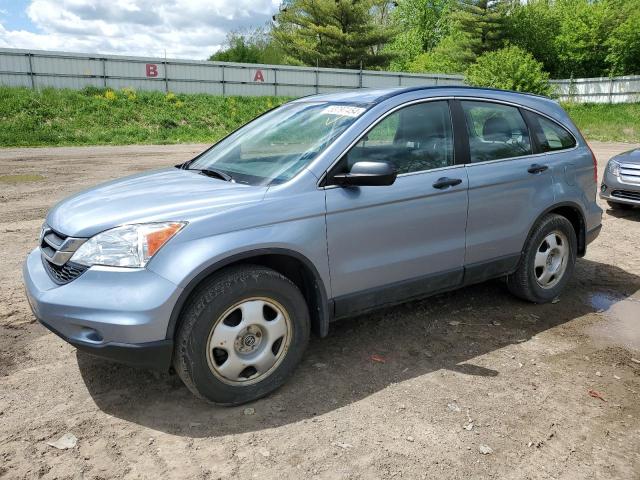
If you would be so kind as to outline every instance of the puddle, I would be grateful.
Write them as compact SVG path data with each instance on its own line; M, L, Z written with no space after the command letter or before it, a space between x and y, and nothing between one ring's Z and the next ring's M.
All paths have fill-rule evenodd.
M594 309L601 313L604 320L588 329L587 333L592 337L597 344L604 345L618 345L640 351L640 300L630 297L621 297L611 293L598 292L591 295L589 300Z

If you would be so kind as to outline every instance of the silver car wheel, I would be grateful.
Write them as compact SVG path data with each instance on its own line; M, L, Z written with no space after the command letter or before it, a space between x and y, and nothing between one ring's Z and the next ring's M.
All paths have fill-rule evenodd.
M562 278L567 267L570 253L570 249L569 242L565 234L557 230L546 235L536 251L534 262L534 269L536 280L539 286L545 289L550 289L557 285Z
M244 300L233 305L218 318L210 332L207 344L207 362L213 374L225 383L236 385L246 385L253 384L266 378L276 369L285 357L292 337L292 324L286 309L273 299L258 297Z

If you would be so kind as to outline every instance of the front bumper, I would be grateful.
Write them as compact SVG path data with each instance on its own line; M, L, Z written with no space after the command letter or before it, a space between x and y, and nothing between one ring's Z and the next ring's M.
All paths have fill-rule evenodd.
M167 328L172 311L182 290L171 282L147 269L135 269L127 270L102 267L93 267L68 284L58 285L51 280L44 267L39 249L35 249L27 258L23 269L24 281L28 300L36 318L51 331L79 349L109 359L148 368L169 369L173 346L173 339L167 339Z
M606 169L600 189L599 194L600 198L608 201L640 206L640 184L636 183L627 182L620 178L612 174Z

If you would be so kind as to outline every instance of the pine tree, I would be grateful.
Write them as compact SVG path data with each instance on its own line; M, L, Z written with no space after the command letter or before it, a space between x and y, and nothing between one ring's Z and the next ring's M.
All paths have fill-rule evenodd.
M470 57L474 59L486 52L496 50L502 47L504 43L506 24L506 3L500 0L461 0L451 17L455 25L454 29L459 37L460 46L466 50Z
M382 47L392 39L394 33L387 20L391 2L384 0L289 0L282 5L279 13L274 16L272 35L282 50L291 57L308 65L319 65L325 67L358 68L362 65L367 68L387 67L393 53L384 52Z

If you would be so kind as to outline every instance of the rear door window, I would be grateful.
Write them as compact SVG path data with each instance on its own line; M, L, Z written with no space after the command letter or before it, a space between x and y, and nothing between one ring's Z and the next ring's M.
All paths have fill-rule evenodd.
M534 134L542 152L547 152L573 148L576 144L575 138L563 127L562 127L555 122L532 112L526 112L528 120L532 127Z
M460 101L464 113L469 137L470 157L470 162L475 163L522 156L532 154L531 140L527 126L518 108L506 105L481 101Z

